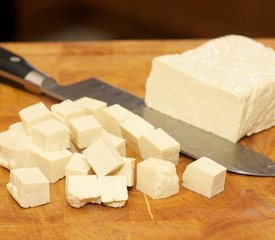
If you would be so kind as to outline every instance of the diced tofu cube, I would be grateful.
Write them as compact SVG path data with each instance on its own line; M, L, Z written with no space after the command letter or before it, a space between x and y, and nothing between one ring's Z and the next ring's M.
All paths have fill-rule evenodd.
M92 115L87 115L89 116L85 116L69 120L69 126L72 136L72 140L77 146L77 147L81 149L86 148L92 144L93 142L102 137L102 131L103 129L101 125Z
M2 166L10 170L12 170L10 169L33 167L33 163L31 157L31 143L29 138L27 137L23 137L26 135L22 135L18 134L12 130L9 130L4 132L0 133L0 166Z
M38 166L41 171L48 179L51 183L54 183L65 176L65 167L69 161L72 155L72 153L66 149L56 151L48 152L41 149L37 147L33 146L32 151L32 160L36 166Z
M79 105L85 108L86 115L92 114L102 125L103 123L102 110L107 107L107 103L99 100L87 97L83 97L75 101L74 102Z
M10 175L10 181L7 185L7 189L12 196L17 202L21 207L26 208L33 207L48 203L50 202L50 194L49 181L36 166L32 168L23 168L11 170Z
M134 176L135 162L135 158L130 158L124 157L122 158L124 163L119 169L115 171L112 175L119 176L126 176L127 180L127 185L128 187L132 187L134 184Z
M143 135L153 130L154 126L149 123L138 115L133 115L133 116L121 123L122 134L124 139L126 139L126 143L129 148L136 153L140 155L140 141Z
M21 119L23 127L26 133L29 134L32 126L39 123L49 119L52 118L52 115L48 108L41 102L38 103L22 109L19 113L19 115Z
M144 134L141 138L140 143L141 153L141 157L144 159L151 157L157 158L169 161L177 165L179 160L180 144L173 138L164 131L162 129L158 128Z
M91 145L86 149L82 152L90 165L96 174L96 175L100 176L104 176L111 173L119 168L123 165L123 161L122 158L118 152L110 142L109 140L104 138L100 138Z
M26 132L23 127L23 126L22 122L17 122L9 126L9 127L10 132L12 132L17 135L20 136L24 137L22 138L27 138L31 139L31 138Z
M216 195L224 190L225 179L226 177L226 168L210 159L206 157L202 157L188 165L185 170L183 174L183 187L184 187L190 190L198 193L210 198Z
M78 208L82 207L88 203L96 203L100 204L101 203L100 196L100 191L97 176L95 175L91 175L87 176L68 176L66 179L66 198L69 205L73 207Z
M161 199L169 197L178 193L179 191L179 181L178 177L176 173L176 168L174 164L170 162L164 160L153 158L149 158L137 164L137 181L136 188L140 191L151 197L153 199Z
M65 174L66 176L73 175L88 175L92 173L91 167L88 163L83 154L79 153L74 153L68 163L65 168Z
M46 151L53 151L65 149L70 147L70 138L69 131L65 125L58 121L54 119L50 119L35 125L31 127L31 135L33 144Z
M127 184L126 183L127 181L125 176L99 176L98 179L100 190L101 196L101 200L104 205L112 207L120 207L124 206L128 198Z
M103 126L108 132L115 135L119 137L122 137L121 129L120 124L124 121L128 119L135 114L133 114L133 113L118 104L114 104L114 105L108 107L103 110L104 125Z
M103 134L104 137L108 139L117 150L120 154L122 156L126 156L126 143L125 139L122 138L109 133L106 131L104 131Z
M53 104L51 107L51 112L52 110L53 117L62 122L68 125L69 118L70 119L71 119L83 116L85 115L85 108L82 108L84 107L78 105L72 101L70 100L66 100L62 102L57 104Z

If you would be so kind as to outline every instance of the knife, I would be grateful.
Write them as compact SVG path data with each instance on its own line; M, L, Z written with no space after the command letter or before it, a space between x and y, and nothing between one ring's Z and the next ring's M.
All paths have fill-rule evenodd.
M160 127L179 142L181 146L181 153L195 159L206 156L212 159L218 163L224 166L231 172L247 175L262 176L275 176L275 162L260 154L238 143L233 143L227 140L186 123L151 109L147 107L142 99L114 86L94 78L89 79L67 86L58 85L57 82L46 74L38 70L20 56L0 47L0 75L6 79L12 80L22 85L27 89L35 93L39 93L48 95L59 100L63 100L68 99L75 100L81 97L86 96L104 101L111 105L117 103L142 117L156 127Z

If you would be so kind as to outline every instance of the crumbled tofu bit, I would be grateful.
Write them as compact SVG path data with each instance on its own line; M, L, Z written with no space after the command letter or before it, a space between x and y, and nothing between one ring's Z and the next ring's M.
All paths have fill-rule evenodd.
M158 128L144 134L141 138L140 143L141 152L141 156L144 160L150 157L153 157L169 161L177 165L179 160L180 144L173 138L164 131L162 129Z
M108 107L103 110L104 125L103 125L106 130L110 133L115 135L119 137L122 137L121 129L120 124L121 123L129 118L135 114L131 112L130 111L123 107L118 104L114 104L114 105Z
M127 181L125 176L99 176L98 179L101 196L101 200L104 205L112 207L120 207L124 206L128 198L127 183L126 184Z
M66 149L56 151L48 152L41 149L33 145L32 150L32 160L35 165L38 166L41 171L48 179L51 183L54 183L65 176L65 167L69 161L72 155L72 153Z
M83 154L79 153L74 153L68 163L65 168L65 174L66 176L73 175L88 175L92 173L92 171L91 167L88 163Z
M49 119L52 118L52 115L48 108L41 102L38 103L25 108L18 112L21 119L23 128L27 134L29 134L32 126L41 122Z
M140 149L140 141L142 136L147 133L153 130L154 126L139 116L137 115L132 115L130 118L121 123L122 136L125 138L127 146L136 153L140 155L141 154Z
M72 140L77 146L77 147L81 149L86 148L89 146L98 139L102 137L102 133L103 129L101 124L91 115L87 115L89 116L85 116L72 119L69 120L69 126L72 136Z
M107 131L103 131L103 136L108 139L117 150L120 154L121 156L126 157L126 143L125 139L122 138L109 133Z
M96 140L93 144L83 151L83 153L89 164L97 175L100 176L104 176L111 173L119 168L123 165L123 161L121 156L108 139L104 138L99 138L101 139Z
M57 104L53 104L51 107L51 112L52 110L53 117L67 125L69 120L75 118L80 117L85 115L85 108L81 106L77 105L77 104L70 100L66 100L62 102Z
M210 198L216 195L224 190L225 179L226 177L226 168L210 159L206 157L202 157L188 165L185 170L183 174L183 187L184 187L190 190L198 193Z
M144 193L149 196L153 199L161 199L169 197L178 193L179 191L179 181L178 177L176 173L176 168L174 164L170 162L160 159L153 158L149 158L137 164L137 180L136 189Z
M32 142L40 148L46 151L55 151L64 149L70 147L70 137L68 128L65 125L58 121L54 119L50 119L35 125L31 127L31 132Z
M135 162L135 158L130 158L124 157L122 158L124 163L119 169L115 171L112 175L119 176L126 176L127 180L127 185L128 187L132 187L134 184L134 176Z
M69 205L76 208L80 208L89 203L95 203L100 204L101 202L99 185L98 180L96 175L91 175L87 176L68 176L66 179L66 198Z
M10 181L7 185L7 189L11 195L17 202L21 207L26 208L33 207L48 203L50 202L50 194L49 181L37 167L31 168L23 168L11 170L10 175Z

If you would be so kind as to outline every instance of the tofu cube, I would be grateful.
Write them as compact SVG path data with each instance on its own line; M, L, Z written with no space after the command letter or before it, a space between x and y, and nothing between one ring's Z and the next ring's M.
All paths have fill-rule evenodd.
M173 138L164 131L162 129L158 128L146 133L142 136L140 141L141 157L144 159L151 157L157 158L169 161L177 165L179 160L180 144Z
M160 159L153 158L149 158L137 164L137 180L136 189L144 193L149 196L153 199L161 199L169 197L178 193L179 191L179 181L178 177L176 173L176 168L174 164L170 162Z
M36 166L32 168L23 168L11 170L10 175L10 181L7 185L7 190L16 201L21 207L26 208L33 207L45 204L50 202L50 194L49 181Z
M70 138L69 131L65 125L58 121L54 119L50 119L35 125L31 127L31 135L33 144L34 144L45 151L53 151L65 149L70 147Z
M224 187L226 175L226 168L210 159L206 157L202 157L188 165L185 170L183 174L182 182L183 187L207 197L210 198L216 195L224 190Z
M107 131L103 131L103 136L108 139L117 150L120 154L121 156L125 157L126 155L126 143L125 139L122 138L109 133Z
M79 153L74 153L68 163L65 168L65 173L66 177L70 175L88 175L92 173L91 167L88 163L83 154Z
M127 185L128 187L132 187L134 184L134 176L135 162L135 158L130 158L124 157L122 158L124 163L119 169L115 171L112 175L119 176L126 176L127 181Z
M23 126L22 122L17 122L9 126L9 131L14 133L15 134L19 136L22 136L22 138L29 138L30 141L31 139L31 138L26 132L23 127Z
M13 130L10 130L0 133L0 166L2 166L10 170L19 168L23 168L32 167L33 163L31 157L31 143L29 138L24 135L19 134L13 131Z
M126 139L126 143L129 148L136 153L140 155L141 154L140 147L140 141L143 135L153 130L154 126L139 116L137 115L133 115L133 116L121 123L122 134L124 139Z
M38 103L25 108L20 111L19 112L20 120L21 118L23 128L27 134L30 134L31 127L34 125L44 121L52 118L52 115L48 108L41 102Z
M91 113L102 125L103 123L102 110L106 108L107 107L107 103L99 100L87 97L83 97L73 102L77 103L76 104L81 106L85 108L86 115L90 115Z
M69 127L71 132L72 140L76 145L77 147L81 149L86 148L92 144L93 142L102 137L102 131L103 129L101 125L92 115L87 115L89 116L85 116L72 119L69 120Z
M96 203L100 204L101 203L100 196L100 191L97 176L95 175L90 175L88 176L68 176L66 179L66 198L69 205L76 208L80 208L89 203Z
M53 117L67 125L68 125L69 118L70 119L71 119L83 116L85 115L85 108L81 106L77 105L77 104L70 100L66 100L62 102L57 104L53 104L51 107L51 112L52 110Z
M42 173L47 177L50 182L50 183L54 183L65 176L65 168L69 161L72 155L72 153L66 149L56 151L48 152L41 149L37 147L33 146L32 151L32 160L35 165L38 166Z
M119 137L122 137L121 129L120 124L124 121L128 119L135 114L131 112L130 111L123 107L118 104L114 104L114 105L108 107L103 110L104 125L103 126L108 132Z
M123 165L123 161L122 158L118 152L110 142L109 140L104 138L100 138L91 145L86 149L82 152L95 173L99 176L104 176L111 173L119 168Z
M128 198L127 184L126 183L127 181L125 176L99 176L98 179L101 197L101 202L105 205L111 207L115 207L115 208L124 206Z

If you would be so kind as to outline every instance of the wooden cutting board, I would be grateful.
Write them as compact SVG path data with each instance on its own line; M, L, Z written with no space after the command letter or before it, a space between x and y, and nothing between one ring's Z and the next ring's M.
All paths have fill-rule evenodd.
M211 199L199 195L181 187L182 174L187 164L192 161L188 158L181 155L181 162L177 167L177 172L180 179L180 193L173 197L162 200L153 200L135 189L129 189L129 199L125 207L119 209L115 209L97 205L87 205L80 209L71 208L67 203L64 192L64 178L51 186L51 204L29 209L21 209L8 193L5 187L9 180L9 171L0 167L0 239L82 239L218 239L275 239L275 178L267 177L251 177L228 173L224 192ZM123 88L139 96L144 98L145 82L150 70L152 58L158 55L176 53L198 46L204 40L180 40L176 41L123 41L48 43L8 43L0 45L23 56L40 69L44 70L64 85L94 76ZM19 120L18 110L42 100L48 107L56 101L45 96L38 96L6 84L1 79L0 84L0 131L6 130L9 125ZM241 142L245 145L275 160L275 127L259 134L244 138ZM260 39L267 45L275 48L275 39ZM128 156L136 157L139 162L139 157L128 151Z

